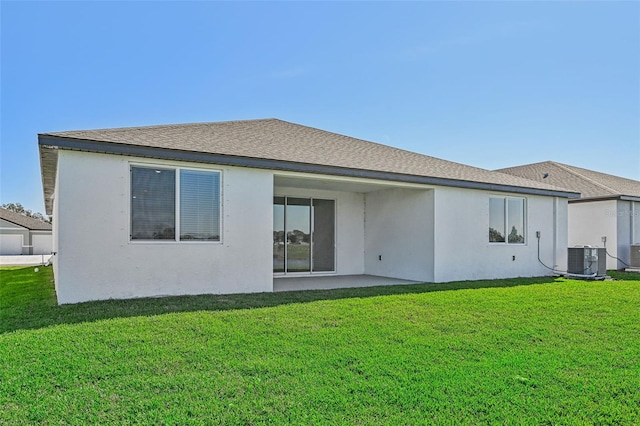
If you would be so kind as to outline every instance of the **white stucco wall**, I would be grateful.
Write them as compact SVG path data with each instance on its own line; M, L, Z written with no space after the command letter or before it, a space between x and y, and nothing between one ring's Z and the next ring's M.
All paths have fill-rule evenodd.
M275 196L282 196L329 199L336 200L336 238L335 242L336 252L336 275L351 275L364 273L364 193L351 192L281 187L276 187L274 192ZM297 276L312 275L311 274L287 274L287 276ZM270 235L274 224L270 224L269 229Z
M607 250L613 257L618 255L618 222L617 218L618 208L616 200L607 200L605 201L577 202L569 204L569 247L590 245L600 247L605 247L601 237L606 237L606 244ZM618 264L617 259L607 256L607 269L618 269Z
M494 193L484 191L442 187L435 190L435 234L434 281L439 282L463 280L486 279L548 275L552 273L538 262L536 231L541 231L540 246L540 258L548 266L566 270L567 215L567 200L550 197L514 194ZM510 195L527 199L527 207L525 244L493 244L488 242L489 216L489 199L491 195L500 196Z
M433 237L433 190L425 190L394 188L367 193L365 199L365 274L420 281L433 281L433 260L434 256Z
M32 231L31 233L32 255L39 255L44 254L48 255L52 253L52 233L48 231Z
M54 224L58 254L55 260L56 288L59 303L71 303L99 299L192 294L257 292L272 291L272 216L273 174L268 171L252 169L214 166L61 150L59 154L57 191L54 206ZM190 167L222 171L223 190L222 195L222 239L221 243L201 242L133 242L129 240L130 216L130 166L131 162L170 166Z
M28 251L29 237L29 230L13 223L0 219L0 255L16 255L29 254Z

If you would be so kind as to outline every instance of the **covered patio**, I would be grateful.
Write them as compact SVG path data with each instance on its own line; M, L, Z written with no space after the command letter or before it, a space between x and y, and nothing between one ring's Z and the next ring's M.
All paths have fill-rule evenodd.
M406 284L415 284L420 282L415 281L393 278L370 275L325 275L323 276L311 276L297 277L293 276L281 277L274 277L273 284L273 288L274 292L306 290L320 290L378 286Z

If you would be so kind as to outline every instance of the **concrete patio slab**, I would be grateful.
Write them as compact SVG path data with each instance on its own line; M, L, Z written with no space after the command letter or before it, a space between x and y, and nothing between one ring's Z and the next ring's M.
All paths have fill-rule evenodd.
M393 278L368 275L344 275L340 276L330 275L322 276L297 276L275 277L273 281L274 292L306 290L320 290L346 288L365 287L406 284L415 284L420 282Z

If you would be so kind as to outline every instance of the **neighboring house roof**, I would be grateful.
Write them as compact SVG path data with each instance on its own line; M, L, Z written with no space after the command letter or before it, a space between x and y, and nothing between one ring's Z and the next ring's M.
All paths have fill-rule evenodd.
M551 161L543 162L496 170L499 172L560 186L581 193L581 200L585 200L628 197L633 198L640 198L640 181L625 178ZM580 200L572 200L576 202Z
M0 208L0 218L6 221L31 230L52 230L52 225L49 223L41 221L37 219L25 216L19 213L4 209Z
M49 213L55 177L57 149L69 149L158 158L315 173L362 177L454 186L474 187L503 191L514 191L571 197L576 195L569 191L546 184L448 161L363 140L276 119L253 120L94 130L57 132L38 134L46 205Z

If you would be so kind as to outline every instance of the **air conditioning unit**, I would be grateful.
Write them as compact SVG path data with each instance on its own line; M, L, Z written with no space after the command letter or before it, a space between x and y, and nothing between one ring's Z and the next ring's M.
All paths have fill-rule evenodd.
M568 250L568 272L572 274L589 275L596 274L596 276L606 276L606 249L604 248L586 246L584 247L570 247Z
M630 266L633 268L640 268L640 244L632 244L630 248Z

